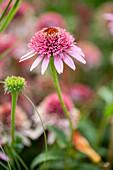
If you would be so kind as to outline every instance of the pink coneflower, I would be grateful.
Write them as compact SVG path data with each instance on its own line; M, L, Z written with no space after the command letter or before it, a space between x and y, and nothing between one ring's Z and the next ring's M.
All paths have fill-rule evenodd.
M103 15L105 16L104 17L107 21L108 19L109 24L108 22L108 27L110 31L110 32L113 36L113 13L107 13Z
M10 134L9 134L11 126L11 104L9 103L5 103L0 105L0 124L1 122L0 128L1 126L0 131L1 135L2 139L3 140L1 140L3 144L7 142L10 138ZM21 136L25 145L29 145L30 143L29 139L27 138L28 136L26 135L27 133L30 129L31 122L28 119L27 115L20 106L18 106L16 107L15 122L15 127L17 132L20 133ZM4 131L5 131L7 135L4 135Z
M97 68L101 65L102 61L102 55L100 50L96 45L91 42L87 41L79 41L78 44L79 47L82 48L83 51L85 55L85 57L87 64L85 64L89 67L87 67L88 69Z
M3 33L1 34L0 35L0 55L2 55L2 53L6 52L8 50L14 45L15 45L15 44L18 40L19 38L16 36L12 34L8 33ZM12 56L17 59L18 58L25 52L26 46L24 42L22 41L18 43L10 52L9 54L8 52L8 56L10 53L11 58Z
M84 84L77 84L69 86L69 88L68 92L71 97L72 97L75 102L82 102L86 101L92 97L93 96L93 92L90 87Z
M54 27L52 26L56 27L60 27L62 28L66 27L66 23L63 17L59 14L55 12L48 12L41 14L38 19L36 24L36 28L37 30L41 30L43 28Z
M57 27L52 27L48 28L45 28L35 33L35 34L30 41L30 42L28 45L31 50L27 54L22 57L21 56L20 62L21 62L30 58L38 54L39 55L32 65L30 69L31 72L43 59L41 70L41 72L43 75L46 70L50 61L50 58L54 56L54 64L56 69L59 74L63 72L63 64L62 60L71 68L74 70L75 70L75 65L73 61L70 56L85 64L86 62L83 57L84 57L84 54L80 48L75 45L76 43L73 41L75 40L72 35L69 35L71 34L65 31L67 30Z
M49 95L40 103L40 104L37 108L39 112L42 119L43 123L46 129L47 124L48 125L53 125L62 130L67 134L69 135L70 133L70 126L68 118L66 117L64 112L61 106L57 93L53 93ZM67 109L71 119L72 120L73 128L76 129L76 127L80 118L80 114L79 110L78 110L74 107L74 103L73 102L69 96L63 93L62 92L62 97ZM34 123L35 121L36 127L37 127L35 131L30 134L32 138L36 139L37 138L43 133L43 130L41 125L40 120L37 115L36 112L33 117ZM47 139L50 140L52 139Z

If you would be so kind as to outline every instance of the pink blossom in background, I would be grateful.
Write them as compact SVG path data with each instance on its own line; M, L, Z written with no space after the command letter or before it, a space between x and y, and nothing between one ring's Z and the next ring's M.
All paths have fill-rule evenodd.
M57 93L53 93L44 98L44 99L39 105L37 108L37 109L39 112L43 122L45 128L45 130L47 125L53 125L65 132L68 136L70 133L70 126L68 118L65 115L62 109ZM70 97L66 94L62 93L62 97L72 121L73 127L75 129L76 129L78 122L80 118L80 114L79 110L77 110L74 106L74 104ZM38 118L36 111L33 117L34 122L36 125L36 129L30 134L32 139L33 138L35 139L38 138L43 132L43 130L40 121L39 116ZM54 143L54 139L53 140L52 139L50 136L51 136L51 132L50 135L48 137L49 143L51 140L53 141ZM53 139L54 137L52 135ZM53 135L53 132L52 134Z
M3 155L5 154L1 151L0 152L0 159L2 159L4 161L10 161L9 157L7 155Z
M110 32L113 36L113 13L107 13L103 15L105 16L104 17L107 21L108 19L108 27L110 31Z
M36 25L36 29L37 31L42 29L43 28L54 27L58 27L65 28L66 26L66 22L64 18L59 14L55 12L45 12L47 13L43 13L38 17Z
M28 45L30 49L30 51L22 57L20 58L20 62L24 61L38 54L39 55L33 63L30 69L31 72L43 59L41 70L41 73L44 74L47 68L50 61L50 57L52 57L54 56L54 64L56 69L59 74L63 72L63 61L71 68L74 70L76 68L74 63L72 59L70 58L72 57L84 64L86 63L85 59L84 58L84 54L80 48L75 45L76 43L73 41L75 40L74 37L64 29L62 29L58 27L52 27L48 28L45 28L35 33L35 34L30 41L30 42ZM53 53L53 56L52 55Z
M11 128L11 103L5 103L0 105L0 121L1 125L0 126L1 126L0 130L1 138L2 143L6 143L9 139L10 141L10 136L9 132ZM15 120L15 127L17 132L20 133L22 138L25 145L29 145L30 143L30 142L27 135L26 135L30 128L31 124L31 123L28 119L27 115L20 106L18 106L16 107ZM4 130L6 131L7 136L3 134Z
M87 101L87 100L92 98L93 94L93 90L87 85L83 84L75 84L70 86L69 85L68 93L72 98L75 102L83 102Z
M2 54L4 52L9 48L16 42L17 39L14 35L14 37L11 35L6 33L2 33L1 35L0 33L0 54Z
M86 69L89 68L87 69L97 68L101 65L102 61L102 55L100 50L96 45L91 42L87 41L82 41L82 40L78 42L78 47L79 45L80 49L81 47L85 55L86 63L87 61L86 65L87 65Z
M0 55L2 55L2 53L6 52L8 50L16 43L19 38L19 37L16 36L12 34L8 33L3 33L1 34L0 35ZM26 44L22 41L20 42L9 52L7 56L8 56L8 55L17 59L20 58L21 55L25 52L26 48Z

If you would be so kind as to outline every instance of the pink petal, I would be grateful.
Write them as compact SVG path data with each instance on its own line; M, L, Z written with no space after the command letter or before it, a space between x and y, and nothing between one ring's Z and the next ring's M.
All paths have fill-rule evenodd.
M74 45L70 48L71 51L77 53L82 56L85 57L85 56L81 48L77 47L78 46ZM68 53L68 52L67 51L67 53Z
M34 50L33 50L29 52L20 58L20 60L27 57L28 56L34 53L36 51Z
M104 17L105 19L113 21L113 13L107 13L103 15L105 16Z
M56 69L59 74L63 72L63 63L60 57L61 56L55 56L54 59L54 64Z
M64 54L63 60L68 66L74 70L76 69L75 65L72 59L71 60L71 56L70 58L67 54Z
M4 160L5 161L10 161L9 157L6 155L4 155L4 153L0 151L0 159Z
M25 61L26 60L36 55L37 53L36 51L35 53L26 57L22 59L21 58L19 62Z
M33 63L30 69L31 72L39 63L40 63L43 58L43 55L40 55Z
M45 72L48 66L50 60L51 59L47 57L49 56L46 56L43 61L41 69L41 74L43 75Z
M86 60L85 62L84 58L82 58L79 54L70 52L67 53L77 60L84 64L86 64Z

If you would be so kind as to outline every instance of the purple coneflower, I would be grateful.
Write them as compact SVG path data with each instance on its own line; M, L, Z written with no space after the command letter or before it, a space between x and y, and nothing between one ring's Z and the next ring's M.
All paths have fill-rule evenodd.
M46 12L42 14L41 14L38 19L36 24L36 28L37 30L41 30L43 28L56 27L60 27L65 28L66 26L66 22L63 17L59 14L55 12Z
M29 140L27 135L28 131L30 131L31 122L28 119L27 115L20 106L18 106L16 107L15 122L15 127L17 132L20 133L24 144L26 145L30 145L30 140ZM1 125L0 126L1 126L0 131L2 138L1 143L2 141L2 145L3 144L10 140L11 138L11 137L9 133L11 126L11 104L9 103L5 103L0 105L0 121ZM4 131L5 131L7 135L4 135Z
M93 95L93 91L88 85L82 84L76 84L69 86L68 92L69 94L75 102L82 103L80 102L85 102L89 99L91 99Z
M83 51L85 55L85 57L87 64L85 65L89 66L85 68L90 69L97 68L101 65L102 61L102 55L100 49L96 45L89 41L79 41L78 44L79 47L82 48Z
M21 62L30 58L38 54L39 55L35 61L33 63L30 69L31 72L43 59L41 70L41 72L43 75L46 70L50 61L50 58L54 56L54 65L56 69L59 74L63 72L63 61L71 68L74 70L76 68L74 63L72 59L70 58L72 57L81 62L84 64L86 63L86 62L83 57L84 57L84 54L80 48L75 45L74 38L71 34L65 31L67 30L57 27L51 27L49 28L45 28L35 33L35 34L30 41L30 42L28 45L31 50L25 55L22 58L21 56L20 62Z
M53 93L49 95L39 104L39 106L37 108L39 112L43 122L45 129L47 125L53 125L65 132L68 136L70 133L70 125L69 121L64 112L61 106L59 98L57 94L58 93ZM74 106L74 104L71 98L66 94L62 93L62 98L68 111L70 117L72 121L73 129L76 129L78 122L81 116L79 110L77 110ZM40 123L41 125L39 117L38 119L36 112L33 117L33 119L36 125L36 129L31 133L28 135L31 135L31 138L34 139L38 138L43 132L42 125L41 127ZM53 143L54 141L54 137L53 133L50 133L49 134L48 139L49 143ZM50 135L52 134L52 136Z
M113 35L113 13L107 13L105 14L104 15L105 19L109 21L108 26L109 29L111 34Z

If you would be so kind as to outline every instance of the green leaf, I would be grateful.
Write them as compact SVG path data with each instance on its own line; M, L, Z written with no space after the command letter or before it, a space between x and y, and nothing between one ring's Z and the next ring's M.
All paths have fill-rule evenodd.
M90 164L86 163L82 163L80 164L79 164L73 169L71 170L76 170L74 169L78 170L101 170L101 168L100 168L96 165L91 164L89 163Z
M10 0L2 14L0 18L0 22L2 20L6 13L12 1L13 0Z
M62 160L64 156L65 152L62 150L56 150L58 149L49 151L48 150L47 161L56 160ZM46 153L45 152L40 154L36 157L35 157L31 164L31 169L33 169L39 164L45 161L45 157Z
M107 87L104 86L102 87L98 90L98 95L107 103L105 104L109 104L113 102L113 92Z
M56 134L58 141L59 144L62 144L60 145L65 147L67 144L67 137L65 133L59 129L54 126L47 126L47 129L52 131Z
M0 28L0 32L2 32L5 28L6 30L6 28L16 13L23 0L18 1L20 0L16 0L14 4L6 17L3 22Z
M105 116L109 116L113 115L113 103L111 104L106 106L105 110L104 111Z

